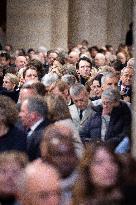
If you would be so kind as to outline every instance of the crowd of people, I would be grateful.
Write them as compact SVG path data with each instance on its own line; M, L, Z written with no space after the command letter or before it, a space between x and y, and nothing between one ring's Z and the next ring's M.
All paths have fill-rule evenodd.
M66 51L61 48L49 50L42 46L37 49L30 48L27 50L22 49L14 50L13 45L6 44L4 48L0 51L0 204L3 205L116 205L136 205L136 162L131 153L131 146L133 142L131 136L131 125L132 111L131 106L132 100L132 85L135 72L132 47L121 43L116 51L111 45L106 45L101 48L93 45L91 48L87 40L83 40L82 42Z

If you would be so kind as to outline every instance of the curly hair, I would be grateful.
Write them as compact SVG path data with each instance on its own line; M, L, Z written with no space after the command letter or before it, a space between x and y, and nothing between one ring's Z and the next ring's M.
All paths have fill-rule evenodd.
M12 100L8 97L1 95L0 98L0 121L6 125L7 127L11 127L9 126L14 125L18 118L18 111L16 107L16 105L13 100Z

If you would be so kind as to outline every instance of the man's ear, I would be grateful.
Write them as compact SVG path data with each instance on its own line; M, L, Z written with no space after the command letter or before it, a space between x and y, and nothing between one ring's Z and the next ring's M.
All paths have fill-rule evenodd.
M104 85L102 85L101 87L102 93L104 90Z

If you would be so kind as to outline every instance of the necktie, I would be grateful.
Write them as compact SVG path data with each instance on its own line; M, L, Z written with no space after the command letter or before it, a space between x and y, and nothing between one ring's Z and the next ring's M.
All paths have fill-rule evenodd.
M27 136L28 134L31 130L29 127L26 132Z
M79 116L80 120L82 120L83 114L83 110L80 110L80 112Z

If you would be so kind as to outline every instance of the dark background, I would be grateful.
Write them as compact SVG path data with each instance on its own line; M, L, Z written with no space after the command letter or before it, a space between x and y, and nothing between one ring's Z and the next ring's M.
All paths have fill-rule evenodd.
M2 30L6 31L6 10L7 4L7 0L0 0L0 26L4 29Z

